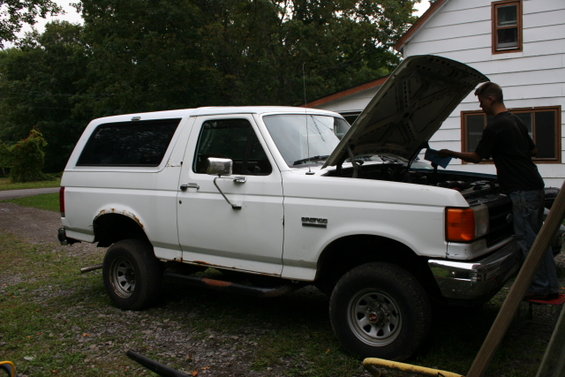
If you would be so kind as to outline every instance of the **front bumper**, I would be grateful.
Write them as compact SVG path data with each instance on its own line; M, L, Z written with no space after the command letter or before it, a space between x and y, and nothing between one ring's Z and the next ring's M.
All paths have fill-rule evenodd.
M510 241L495 252L482 259L471 262L466 262L432 259L427 262L443 297L448 299L467 300L479 300L488 298L498 291L508 279L516 273L520 267L521 263L521 257L517 245L514 241Z

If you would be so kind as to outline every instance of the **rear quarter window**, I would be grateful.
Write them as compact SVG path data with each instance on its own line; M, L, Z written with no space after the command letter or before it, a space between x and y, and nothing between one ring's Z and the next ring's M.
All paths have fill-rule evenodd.
M77 162L77 166L137 166L154 167L160 164L181 119L156 120L123 122L103 124L97 127L87 142Z

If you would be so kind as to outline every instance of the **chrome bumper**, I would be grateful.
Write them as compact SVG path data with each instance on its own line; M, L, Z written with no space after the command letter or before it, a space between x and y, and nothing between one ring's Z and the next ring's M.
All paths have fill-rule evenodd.
M511 241L493 253L483 259L471 262L464 262L434 259L428 261L429 266L443 297L450 299L467 300L478 300L490 297L492 294L496 293L510 277L517 272L521 264L521 258L518 247L514 241Z

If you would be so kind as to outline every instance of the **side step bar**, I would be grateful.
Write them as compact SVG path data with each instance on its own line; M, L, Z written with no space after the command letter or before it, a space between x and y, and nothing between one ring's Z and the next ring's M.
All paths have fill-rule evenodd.
M229 281L213 279L208 277L204 277L191 275L186 275L173 272L165 272L163 277L169 277L177 279L182 279L195 286L204 287L236 293L262 297L277 297L288 293L300 287L300 285L287 284L271 287L263 287L241 284Z

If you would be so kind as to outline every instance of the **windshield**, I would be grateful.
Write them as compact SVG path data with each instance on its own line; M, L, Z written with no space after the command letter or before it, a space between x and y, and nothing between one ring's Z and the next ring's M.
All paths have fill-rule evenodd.
M282 114L280 115L270 115L263 118L266 126L278 149L284 158L287 165L291 167L322 164L338 144L340 139L345 135L350 126L344 119L338 118L331 116L304 114Z

